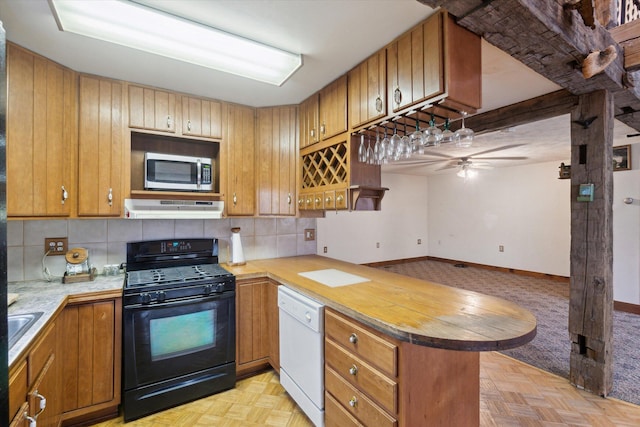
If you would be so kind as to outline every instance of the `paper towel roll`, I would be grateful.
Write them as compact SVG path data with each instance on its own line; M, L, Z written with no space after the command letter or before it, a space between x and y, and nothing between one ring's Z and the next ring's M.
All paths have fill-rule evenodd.
M242 265L246 263L242 247L241 238L239 233L241 228L235 227L231 229L230 250L230 265Z

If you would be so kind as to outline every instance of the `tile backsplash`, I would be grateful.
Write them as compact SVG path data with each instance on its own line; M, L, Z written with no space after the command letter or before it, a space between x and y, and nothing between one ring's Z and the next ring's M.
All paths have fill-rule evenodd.
M105 264L119 264L126 261L126 244L129 241L181 238L207 238L214 237L219 239L219 259L222 264L229 259L228 248L232 227L239 227L244 255L247 260L315 254L317 240L304 241L304 229L316 229L316 220L311 218L225 218L212 220L145 220L111 219L45 220L12 220L7 222L8 270L8 282L45 279L43 272L46 267L53 277L61 277L64 273L66 264L63 256L44 256L44 238L68 237L69 248L79 247L88 248L90 262L101 274Z

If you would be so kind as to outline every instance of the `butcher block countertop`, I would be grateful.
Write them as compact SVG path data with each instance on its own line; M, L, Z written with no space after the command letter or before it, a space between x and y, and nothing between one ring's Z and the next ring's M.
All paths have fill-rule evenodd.
M315 255L252 261L243 266L223 266L236 275L238 279L267 276L371 327L383 333L403 341L419 345L452 350L477 351L493 351L517 347L532 340L536 333L536 320L531 312L509 301L475 292L450 287L389 272L375 268L353 264Z

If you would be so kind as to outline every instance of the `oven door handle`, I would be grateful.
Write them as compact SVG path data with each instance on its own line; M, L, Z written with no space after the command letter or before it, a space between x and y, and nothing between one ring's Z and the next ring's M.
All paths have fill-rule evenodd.
M124 308L128 310L146 310L158 308L176 307L196 303L202 303L226 300L228 299L235 298L235 291L225 291L227 292L217 293L205 296L191 297L180 298L158 302L156 300L146 304L139 304L125 305Z

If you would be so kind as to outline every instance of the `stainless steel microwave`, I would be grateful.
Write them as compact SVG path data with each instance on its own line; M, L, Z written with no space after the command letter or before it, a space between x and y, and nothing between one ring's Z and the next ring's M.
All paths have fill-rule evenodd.
M145 179L144 188L150 190L195 191L199 191L208 192L213 191L213 166L212 159L207 158L148 152L145 155Z

